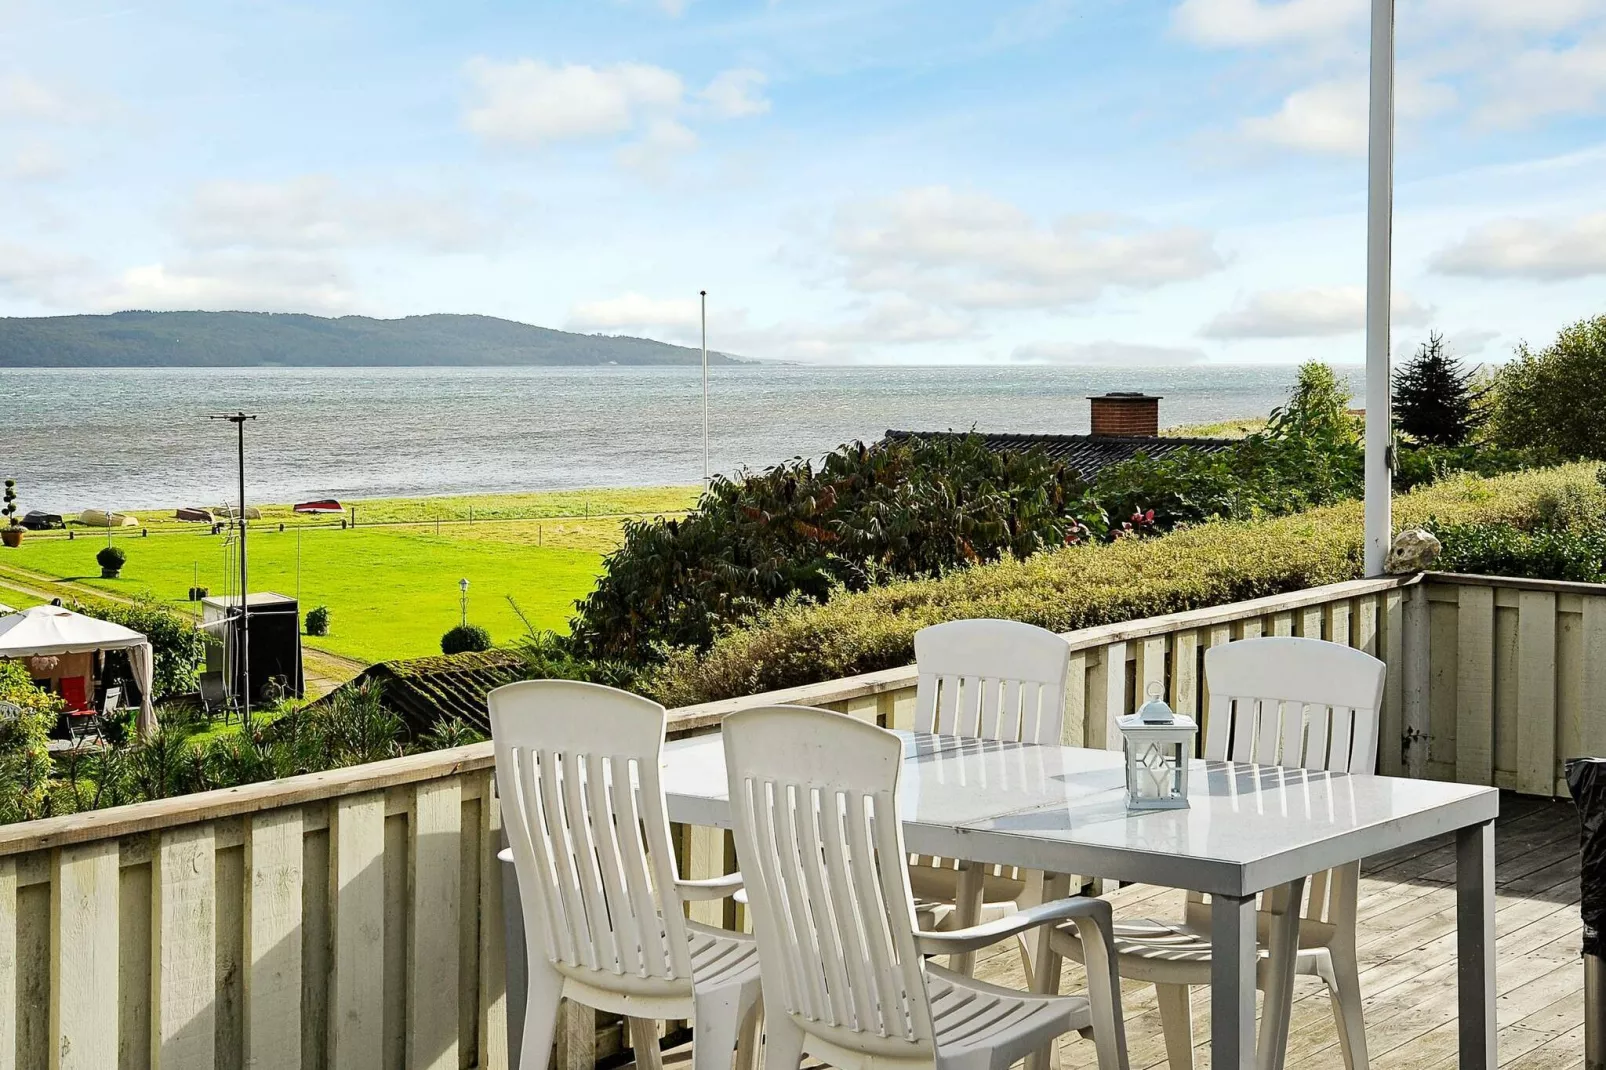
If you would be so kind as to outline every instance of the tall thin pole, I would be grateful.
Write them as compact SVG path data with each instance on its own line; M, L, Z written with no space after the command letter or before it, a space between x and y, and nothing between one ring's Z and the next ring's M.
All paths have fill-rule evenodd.
M703 414L702 448L703 460L703 485L705 489L709 486L710 480L709 451L709 372L706 323L706 303L707 291L703 289L700 293L701 310L702 356Z
M1373 0L1371 19L1366 341L1365 509L1364 564L1366 575L1381 575L1392 537L1391 494L1391 273L1394 123L1395 0Z
M239 567L240 595L238 624L239 632L238 648L241 677L241 701L242 723L248 727L250 723L250 668L249 645L247 533L245 483L244 428L246 421L257 419L255 414L240 413L216 415L211 419L221 419L235 424L238 432L238 485L239 491L238 524L240 537L239 550Z

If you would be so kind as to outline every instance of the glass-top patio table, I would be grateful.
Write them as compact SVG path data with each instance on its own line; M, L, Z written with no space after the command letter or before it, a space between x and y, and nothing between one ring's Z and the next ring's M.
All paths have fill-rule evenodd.
M907 847L912 853L1192 890L1212 895L1212 1065L1219 1068L1255 1066L1256 894L1287 886L1299 889L1308 875L1452 831L1457 837L1458 955L1460 1066L1466 1070L1495 1067L1494 968L1494 823L1499 793L1490 787L1200 760L1190 770L1190 808L1129 814L1125 806L1123 757L1117 752L901 733L906 747L901 796ZM722 737L716 734L674 740L665 745L662 781L672 822L729 827ZM1269 956L1291 963L1295 939L1285 927L1273 940ZM1278 1052L1287 1030L1286 1016L1270 1024Z

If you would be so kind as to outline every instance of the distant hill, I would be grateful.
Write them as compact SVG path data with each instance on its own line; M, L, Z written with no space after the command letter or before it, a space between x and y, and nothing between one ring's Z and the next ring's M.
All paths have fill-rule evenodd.
M435 314L387 320L356 316L326 318L309 315L236 312L126 312L110 314L31 318L0 318L0 367L490 366L679 365L700 363L701 351L642 338L569 333L486 316ZM710 352L710 363L743 363L739 358Z

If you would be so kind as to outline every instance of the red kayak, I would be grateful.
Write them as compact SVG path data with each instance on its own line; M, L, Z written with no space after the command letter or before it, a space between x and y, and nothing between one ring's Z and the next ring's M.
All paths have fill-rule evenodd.
M344 513L344 507L335 499L325 499L295 504L293 508L293 512L311 514Z

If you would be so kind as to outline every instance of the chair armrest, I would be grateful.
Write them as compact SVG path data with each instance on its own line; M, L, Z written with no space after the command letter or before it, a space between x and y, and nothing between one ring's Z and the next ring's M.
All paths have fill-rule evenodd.
M1041 904L993 921L963 929L937 932L919 931L915 933L917 948L922 955L938 955L965 953L994 944L1035 927L1076 919L1087 920L1103 932L1113 933L1113 912L1109 903L1098 898L1073 897Z
M744 885L741 872L734 872L715 878L700 880L679 880L675 882L677 891L683 901L701 901L716 900L730 897L742 889Z
M496 857L502 862L511 864L513 861L513 856L511 847L500 849Z

